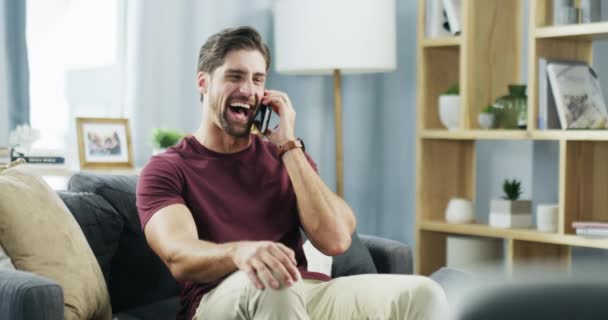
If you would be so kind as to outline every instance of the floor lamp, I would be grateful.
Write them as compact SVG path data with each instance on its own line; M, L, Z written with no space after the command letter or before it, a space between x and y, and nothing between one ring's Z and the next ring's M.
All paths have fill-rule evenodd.
M341 74L385 72L396 70L396 23L395 0L276 0L274 6L274 39L276 63L275 68L278 73L293 74L324 75L333 74L334 84L334 95L336 162L336 192L340 197L344 197L343 184L342 117Z

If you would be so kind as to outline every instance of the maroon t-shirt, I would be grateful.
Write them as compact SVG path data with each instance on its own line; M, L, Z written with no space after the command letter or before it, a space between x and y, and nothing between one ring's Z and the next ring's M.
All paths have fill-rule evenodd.
M142 229L157 211L172 204L182 204L188 207L192 213L197 228L199 239L219 243L249 240L266 240L280 242L293 250L303 278L322 280L330 280L326 275L307 271L307 264L302 246L303 242L300 232L300 223L295 194L285 166L276 153L276 147L256 135L252 135L252 143L247 149L231 154L221 154L207 149L192 136L184 138L181 142L164 153L153 157L141 173L137 187L137 205ZM209 283L200 283L188 282L182 283L181 300L182 307L177 319L192 319L203 295L218 285L223 279ZM307 156L310 163L316 172L316 164Z

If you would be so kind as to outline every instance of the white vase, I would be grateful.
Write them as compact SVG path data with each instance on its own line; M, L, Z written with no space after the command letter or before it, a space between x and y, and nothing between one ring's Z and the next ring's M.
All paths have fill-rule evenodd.
M474 214L472 202L470 200L463 198L451 198L446 209L445 214L445 218L448 223L469 223L474 221Z
M449 130L454 130L459 128L460 113L460 109L461 99L459 95L439 95L439 117L442 124Z
M493 127L494 121L494 114L490 113L483 112L478 115L478 123L480 127L481 128L485 129L489 129Z

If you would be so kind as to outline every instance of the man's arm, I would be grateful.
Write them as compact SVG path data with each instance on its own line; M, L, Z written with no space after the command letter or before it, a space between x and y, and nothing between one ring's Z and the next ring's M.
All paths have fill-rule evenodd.
M314 170L308 161L302 149L298 148L287 151L282 157L287 169L297 197L298 208L300 213L300 219L304 229L314 245L325 254L333 256L343 253L350 247L352 234L356 224L353 212L346 202L331 191Z
M334 256L342 253L350 247L351 235L355 228L356 222L353 212L346 202L331 191L321 179L311 166L302 150L297 148L288 151L282 155L282 159L287 169L296 194L300 218L303 228L314 245L325 254ZM267 90L261 102L271 106L280 117L280 124L273 132L267 132L270 141L278 147L291 140L295 140L294 128L295 124L295 112L287 95L279 91Z
M186 206L179 204L174 204L161 209L152 216L146 225L144 231L148 243L152 249L168 267L175 279L179 281L191 281L201 283L208 283L219 279L239 269L244 271L257 288L264 289L264 283L268 284L275 289L279 287L279 282L287 286L300 279L299 271L297 270L294 252L282 244L266 241L248 241L220 244L199 240L196 226L190 211Z

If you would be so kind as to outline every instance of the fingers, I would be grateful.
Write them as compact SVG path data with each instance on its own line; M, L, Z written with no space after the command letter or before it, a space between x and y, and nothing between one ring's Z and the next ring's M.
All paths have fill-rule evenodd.
M295 256L290 249L279 243L274 243L258 254L257 257L251 260L250 264L252 271L247 273L248 276L252 281L257 289L263 290L265 286L269 286L274 289L280 289L282 283L285 287L289 287L302 278L296 266Z
M295 256L292 251L288 248L283 246L281 243L271 249L271 253L281 262L282 266L287 274L288 278L285 279L288 281L296 282L300 280L301 276L299 271L296 266L297 264L295 260ZM285 248L284 249L280 247L282 246Z
M285 253L290 258L294 265L297 265L297 262L295 258L295 254L294 251L283 244L281 243L277 243L277 247Z
M266 252L261 255L261 259L264 263L269 271L271 277L267 278L268 282L273 289L280 289L282 283L285 287L290 287L295 281L291 274L287 271L286 267L292 264L284 254L282 258L274 257L270 252ZM264 277L268 277L268 274L264 272Z
M254 285L257 289L261 290L265 289L262 281L260 280L256 271L252 265L250 265L243 269L243 270Z
M285 108L285 106L291 106L291 103L287 94L279 91L273 90L266 90L262 99L262 103L271 106L272 110L280 115Z

